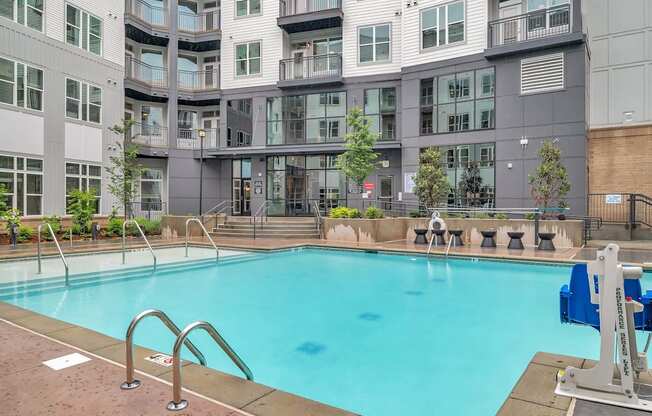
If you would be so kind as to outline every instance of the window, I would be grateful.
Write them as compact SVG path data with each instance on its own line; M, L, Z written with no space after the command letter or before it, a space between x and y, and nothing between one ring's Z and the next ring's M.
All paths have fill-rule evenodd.
M379 140L391 140L395 139L396 133L396 92L395 88L382 88L378 89L371 89L365 90L364 97L364 113L370 124L370 131L379 134Z
M75 80L66 78L66 117L101 124L102 94L102 89L98 87Z
M525 94L545 92L557 90L564 88L564 53L562 53L540 56L521 60L521 94Z
M234 147L251 146L252 142L253 123L252 114L252 99L241 99L239 100L227 100L227 147Z
M22 63L0 58L0 102L15 105L19 107L35 110L42 111L43 107L43 71Z
M489 129L494 128L495 120L495 68L486 68L478 70L440 76L433 79L427 79L421 80L420 96L421 116L420 130L422 135L482 129Z
M97 55L102 55L102 41L103 23L99 18L72 5L66 4L66 42L71 45L78 47L91 52Z
M244 76L260 74L261 70L261 42L249 42L251 43L240 44L235 46L236 50L236 55L235 59L236 71L236 76Z
M95 210L96 215L100 213L101 191L101 185L102 167L97 165L73 162L68 162L66 165L66 212L69 213L69 208L71 201L70 197L73 191L78 190L86 192L90 192L94 194L96 199Z
M162 211L162 200L163 178L163 173L161 169L145 168L141 171L140 184L140 205L138 208L142 211Z
M346 133L346 92L336 92L269 98L267 102L267 145L288 144L325 143L341 141Z
M260 14L261 12L261 0L236 0L236 16L239 17Z
M360 28L358 33L359 39L359 62L361 63L382 62L390 60L390 24L385 24L381 25Z
M21 214L28 215L42 215L43 177L43 161L39 159L26 158L7 155L0 155L0 185L3 185L6 190L5 197L5 201L8 207L19 210Z
M1 16L41 32L43 31L43 22L44 0L0 0L0 16Z
M421 11L421 37L422 49L426 49L464 41L465 35L465 7L464 2L456 2L441 6L427 9Z

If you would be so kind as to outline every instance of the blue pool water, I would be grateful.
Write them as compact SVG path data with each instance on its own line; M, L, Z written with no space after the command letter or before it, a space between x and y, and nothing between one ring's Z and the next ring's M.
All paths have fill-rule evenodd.
M558 294L560 286L569 281L570 267L486 261L427 259L422 257L308 249L264 255L250 261L206 265L192 270L160 271L151 276L92 284L64 291L44 292L3 299L20 306L122 339L132 317L146 308L160 308L181 326L200 319L212 322L251 368L257 382L370 416L449 414L494 415L535 352L544 351L596 358L598 354L598 332L588 328L560 324L558 316ZM174 339L157 320L151 319L143 321L136 335L137 344L169 352ZM238 371L202 332L191 337L214 368L238 375Z

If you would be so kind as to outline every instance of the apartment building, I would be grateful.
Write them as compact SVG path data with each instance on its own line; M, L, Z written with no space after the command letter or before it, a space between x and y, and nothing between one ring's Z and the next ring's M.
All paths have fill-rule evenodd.
M586 14L591 55L590 85L590 127L588 147L589 192L598 194L637 193L652 195L652 137L652 4L648 1L626 1L607 0L586 3ZM605 198L595 195L596 202Z
M124 6L122 1L78 0L0 0L0 182L9 190L7 204L26 215L65 214L67 196L75 189L93 189L97 195L97 212L108 212L113 204L109 194L103 168L120 139L108 129L120 121L124 104L123 94L124 54Z

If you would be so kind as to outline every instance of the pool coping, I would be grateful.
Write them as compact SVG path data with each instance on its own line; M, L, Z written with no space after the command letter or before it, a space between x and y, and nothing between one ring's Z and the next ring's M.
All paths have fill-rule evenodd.
M182 374L184 390L196 396L203 397L251 415L260 416L302 416L306 415L317 416L357 416L354 413L248 380L190 362L184 360ZM0 300L0 319L8 322L15 326L67 345L91 355L97 356L121 367L125 367L125 342L92 330L31 311ZM149 362L144 359L157 351L134 345L134 365L136 372L168 383L172 382L172 367L163 367ZM184 393L185 398L192 404L192 398ZM114 380L118 384L125 380ZM161 408L162 413L168 412Z

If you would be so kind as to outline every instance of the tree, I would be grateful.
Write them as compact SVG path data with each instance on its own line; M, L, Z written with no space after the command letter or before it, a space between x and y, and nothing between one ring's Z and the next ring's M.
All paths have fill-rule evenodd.
M559 205L565 205L565 197L569 192L571 187L566 169L561 162L561 149L552 141L546 139L538 153L540 161L539 165L534 173L529 175L529 183L531 187L531 195L537 206L546 209L556 202Z
M0 184L0 218L3 218L8 208L7 201L7 188L3 185L5 184Z
M478 162L473 161L468 163L461 176L459 186L458 184L459 195L460 195L464 205L469 206L478 206L482 205L480 198L482 187L482 179Z
M74 226L79 229L79 234L84 234L90 232L92 218L96 210L97 199L95 190L85 191L76 189L70 193L67 211L71 213Z
M414 178L415 186L415 192L420 203L429 208L435 207L444 202L447 197L450 188L445 171L442 166L440 151L436 148L430 147L421 152L419 159L419 167Z
M135 198L137 194L136 181L138 181L142 171L142 167L138 161L138 145L133 142L132 130L133 120L126 120L122 119L122 125L114 125L109 130L124 137L123 142L117 141L118 154L110 156L110 166L105 168L109 177L109 182L108 187L109 191L116 199L122 202L125 219L129 218L130 204Z
M375 169L375 163L379 156L373 149L379 135L370 132L368 122L362 111L359 107L354 107L349 113L347 117L347 123L350 128L350 132L346 135L345 142L345 152L341 154L337 157L337 167L350 179L355 182L358 186L362 187L364 181Z

